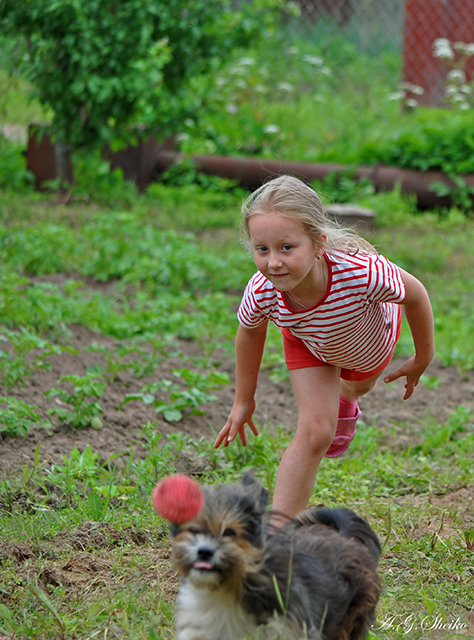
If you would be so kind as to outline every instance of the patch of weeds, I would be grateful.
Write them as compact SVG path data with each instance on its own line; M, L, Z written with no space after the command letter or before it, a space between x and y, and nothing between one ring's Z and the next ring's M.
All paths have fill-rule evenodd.
M424 385L425 385L427 389L432 390L436 390L441 384L441 382L439 378L435 376L423 374L420 380Z
M263 485L267 488L272 500L277 470L282 455L290 442L290 435L284 432L279 426L275 435L269 432L268 425L264 425L258 436L249 438L246 448L242 444L238 438L231 445L222 449L225 463L220 465L230 476L233 482L247 471L251 471L262 480ZM226 481L230 481L229 477Z
M51 355L61 353L63 349L61 347L54 345L34 334L24 328L19 332L10 330L3 328L0 337L0 341L6 342L10 342L13 352L13 358L11 353L0 350L0 373L2 384L6 389L10 389L24 381L25 377L30 375L37 370L50 370L52 365L47 359ZM32 358L26 358L33 350L40 350L42 353L37 354Z
M196 185L201 188L203 192L220 193L227 193L238 190L241 195L245 192L239 187L237 181L213 175L209 175L202 172L197 169L195 163L190 159L181 159L163 172L160 176L160 180L163 184L168 185L177 186Z
M132 449L130 460L128 464L131 471L137 474L140 479L145 480L150 485L154 484L165 475L174 472L176 456L176 451L170 442L163 442L163 435L158 429L158 423L148 423L143 426L141 439L134 442L147 451L145 459L141 459L135 460Z
M138 190L134 182L125 180L121 169L117 168L113 170L110 169L110 163L102 158L99 150L93 152L76 150L74 156L75 187L73 193L75 197L92 200L112 208L131 208L138 197Z
M474 552L474 528L469 528L471 529L467 529L463 532L464 534L465 543L468 550Z
M381 435L376 427L376 419L368 428L362 425L349 452L337 460L337 465L328 460L320 466L312 500L338 504L342 502L350 506L351 501L371 498L388 499L409 494L446 493L451 488L457 488L461 485L471 484L473 476L473 439L470 425L471 413L460 406L442 426L436 421L427 419L424 424L424 436L418 444L400 451L390 450L390 436L384 435L384 444L382 448L379 441ZM397 430L392 437L397 438Z
M185 368L172 370L172 373L184 383L184 387L167 378L163 378L157 382L143 386L139 394L128 394L123 402L119 405L119 409L131 401L142 401L146 404L153 405L158 413L163 413L164 419L168 422L180 422L183 418L183 411L190 409L193 414L203 413L200 409L201 405L218 399L207 391L214 389L223 384L229 384L229 378L227 374L214 371L203 373ZM154 394L161 391L161 398L157 399Z
M356 169L348 169L340 172L333 171L328 173L324 180L320 181L314 181L312 184L313 188L326 200L328 204L333 202L338 203L358 202L362 198L366 197L375 193L375 188L373 182L369 179L364 177L359 180L355 178Z
M22 223L5 226L0 225L0 246L4 255L5 264L22 274L32 274L41 275L72 271L76 267L78 250L77 243L77 233L71 228L56 221L36 221L26 225Z
M22 147L19 143L14 144L7 140L0 133L0 188L17 191L30 191L34 183L34 177L32 173L25 168L25 162L22 153Z
M473 207L474 187L468 185L462 176L453 174L449 174L448 176L455 186L450 186L442 182L434 182L429 186L429 190L434 192L440 198L448 196L451 198L453 205L458 207L461 211L468 212L472 211Z
M128 361L128 369L132 371L137 378L141 378L154 374L158 366L167 358L183 356L181 352L174 344L171 337L167 338L163 336L145 335L131 340L128 347L124 344L124 348L129 354L135 353L140 357L137 359L132 359Z
M68 456L63 456L63 464L54 464L46 472L47 482L50 487L54 487L68 504L75 504L87 520L102 521L111 505L117 506L117 500L121 504L137 491L137 487L126 475L119 473L111 458L106 465L101 462L99 454L93 451L92 447L88 446L82 453L75 447Z
M67 407L53 407L48 410L48 415L57 416L61 422L66 422L75 428L83 428L89 425L96 429L102 429L102 422L99 415L103 410L99 402L94 401L90 401L90 398L99 398L105 393L105 382L97 380L97 373L93 372L85 376L70 375L64 376L58 380L60 384L66 382L73 385L73 392L58 388L51 389L44 394L49 399L60 397L60 402L69 406Z
M26 436L31 427L39 427L49 430L53 427L50 421L42 419L38 413L39 410L37 406L28 404L14 397L0 397L0 433L12 436Z
M438 451L442 450L446 453L453 450L452 444L468 453L471 447L473 434L468 434L472 437L463 440L459 438L460 434L474 428L474 418L472 410L460 405L448 419L446 424L441 425L436 421L428 421L425 426L425 435L424 440L417 448L425 455L429 454L433 455Z
M150 336L146 338L136 339L129 341L125 341L117 347L111 349L106 346L95 341L84 350L87 351L98 353L103 357L106 363L106 369L101 371L110 383L114 382L118 373L121 371L131 370L137 378L153 375L160 364L166 357L170 357L170 353L167 352L168 342L160 338ZM132 358L132 356L138 356L138 358Z

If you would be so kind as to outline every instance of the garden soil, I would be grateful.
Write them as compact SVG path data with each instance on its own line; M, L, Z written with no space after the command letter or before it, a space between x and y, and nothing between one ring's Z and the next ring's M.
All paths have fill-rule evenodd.
M118 408L127 394L138 393L143 385L164 378L172 378L172 369L190 365L184 364L186 356L190 359L199 355L199 350L194 342L179 343L180 358L167 358L151 377L139 378L129 371L119 371L101 399L103 428L97 431L92 428L74 429L52 418L53 429L31 429L26 437L0 437L0 472L8 477L19 474L23 466L34 464L36 450L40 464L47 466L58 463L76 447L81 451L90 445L104 460L118 453L128 457L131 447L138 458L147 454L141 443L143 436L142 426L147 423L156 423L156 428L164 434L180 431L196 439L205 438L211 447L217 431L224 425L233 401L234 366L232 357L216 354L215 359L219 359L219 370L228 373L231 383L211 392L218 398L202 406L203 415L193 415L189 410L180 422L169 423L151 406L137 400ZM474 410L474 371L461 374L453 367L444 367L435 359L426 373L436 385L419 384L413 397L403 402L404 380L387 385L380 381L372 392L359 400L362 412L359 428L360 432L368 425L374 424L381 432L380 447L400 452L420 441L427 420L437 420L442 423L461 405ZM0 396L12 395L38 408L41 416L46 419L48 410L57 402L57 398L47 399L44 391L58 386L58 378L70 374L84 376L88 367L100 363L105 366L99 353L84 350L93 343L98 343L112 350L119 346L120 342L80 326L71 326L72 343L78 354L64 352L50 358L53 365L51 371L38 371L26 380L24 386L7 391L0 386ZM294 430L296 421L296 408L289 381L274 383L264 370L260 375L257 398L256 422L261 427L265 425L272 431L279 425L290 433ZM459 487L454 494L428 498L441 503L458 503L466 524L474 527L472 511L474 492L472 487ZM178 462L178 471L199 474L204 463L200 458L183 456ZM395 359L386 371L396 369L403 361ZM322 464L334 464L333 460ZM248 437L253 437L249 430Z

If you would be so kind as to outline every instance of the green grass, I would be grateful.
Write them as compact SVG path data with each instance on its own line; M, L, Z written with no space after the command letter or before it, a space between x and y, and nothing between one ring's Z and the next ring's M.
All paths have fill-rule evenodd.
M0 524L3 546L0 585L4 604L0 608L0 630L29 638L92 637L107 631L133 639L174 638L172 600L177 584L169 570L166 525L152 511L149 500L154 481L173 470L178 451L192 451L205 459L207 471L200 481L236 481L244 469L254 468L265 483L273 476L287 437L280 433L277 438L265 432L248 446L215 452L204 442L193 442L187 437L176 435L158 449L157 435L151 424L143 430L149 455L145 460L100 461L90 448L80 455L77 449L52 469L25 467L20 475L3 483L0 494L3 513ZM313 501L331 506L347 505L367 517L382 538L383 554L380 570L385 585L378 612L378 625L388 627L392 615L402 624L409 624L408 618L418 622L440 616L444 621L467 620L467 612L472 605L472 547L453 509L432 506L430 497L459 486L472 485L472 436L453 430L447 447L430 447L423 455L423 442L400 454L391 452L391 437L381 446L376 428L369 428L348 456L321 466ZM379 638L393 638L401 636L387 628L376 631ZM442 524L449 524L453 533L447 537L441 532ZM462 421L472 429L472 414Z

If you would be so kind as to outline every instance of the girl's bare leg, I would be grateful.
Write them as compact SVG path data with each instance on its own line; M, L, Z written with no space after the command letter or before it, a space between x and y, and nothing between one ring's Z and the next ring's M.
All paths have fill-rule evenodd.
M290 376L298 409L298 421L295 435L283 456L277 474L273 504L273 509L292 517L306 507L314 486L317 469L322 458L333 440L338 418L340 385L339 384L340 368L331 366L322 366L291 370Z
M349 402L355 402L359 397L364 395L371 391L375 386L381 374L377 374L377 375L365 380L359 381L349 381L341 379L340 382L340 394Z

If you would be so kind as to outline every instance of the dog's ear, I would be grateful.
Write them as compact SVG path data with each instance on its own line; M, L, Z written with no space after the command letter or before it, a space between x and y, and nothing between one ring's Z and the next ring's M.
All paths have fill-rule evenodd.
M246 494L252 498L252 509L255 515L261 516L265 512L268 502L268 492L252 474L246 472L241 479L241 484L245 489Z

